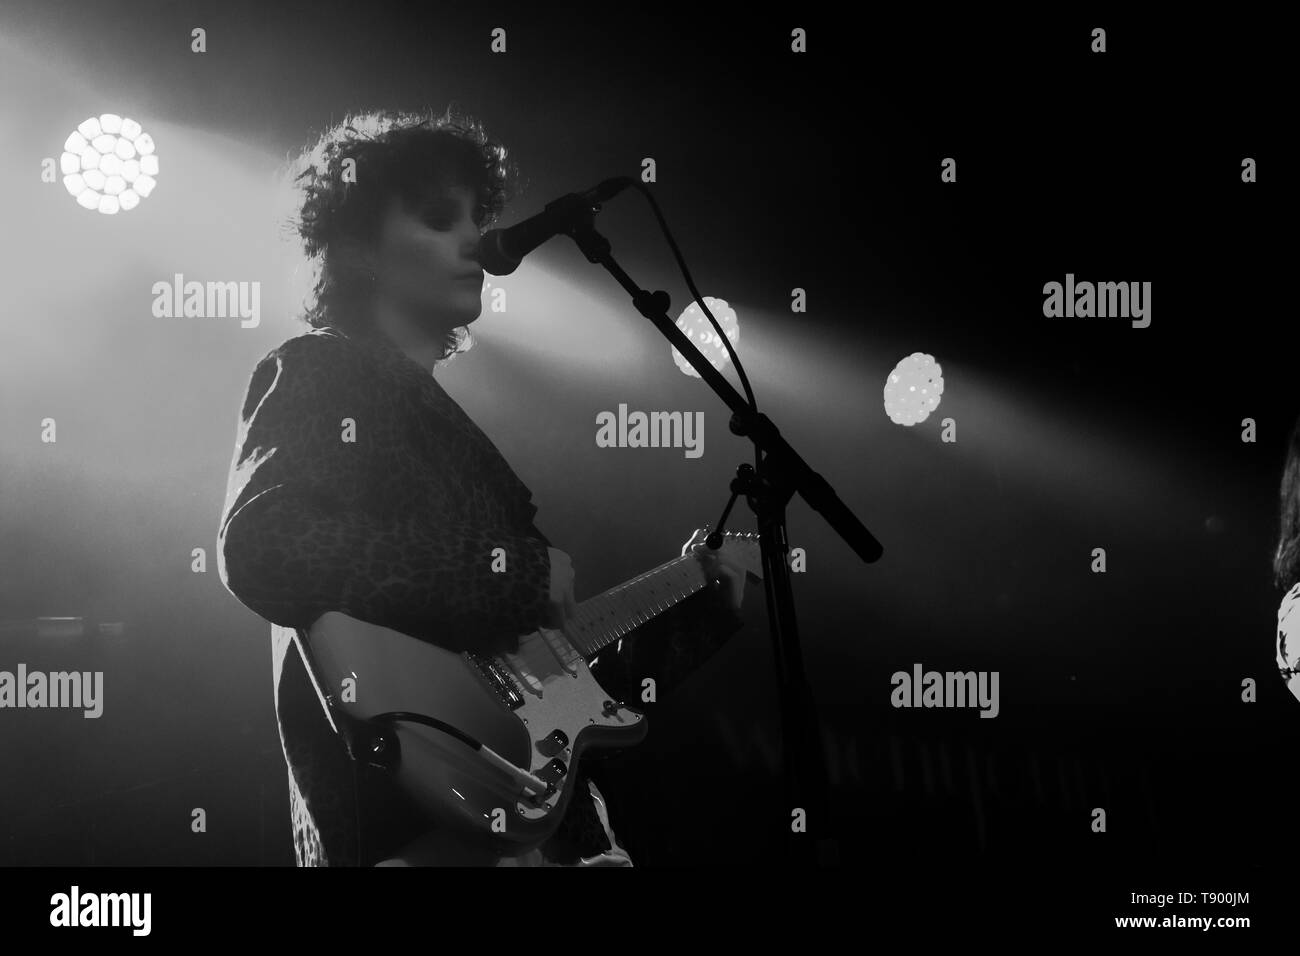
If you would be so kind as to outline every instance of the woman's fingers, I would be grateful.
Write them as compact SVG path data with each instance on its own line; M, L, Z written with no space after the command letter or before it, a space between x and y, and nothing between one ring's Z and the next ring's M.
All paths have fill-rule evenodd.
M739 610L743 603L743 599L746 582L746 573L737 569L725 567L720 570L720 579L727 592L728 603L732 610Z

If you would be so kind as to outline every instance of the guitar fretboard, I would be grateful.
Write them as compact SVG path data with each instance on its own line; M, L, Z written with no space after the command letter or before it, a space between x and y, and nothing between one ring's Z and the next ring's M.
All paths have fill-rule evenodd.
M572 644L588 657L706 586L708 581L700 563L694 555L687 555L672 560L641 575L578 604L576 612L566 623L565 632Z

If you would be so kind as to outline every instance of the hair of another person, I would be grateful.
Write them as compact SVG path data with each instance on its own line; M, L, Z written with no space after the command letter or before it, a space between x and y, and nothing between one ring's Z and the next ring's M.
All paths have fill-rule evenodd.
M1274 584L1287 590L1300 580L1300 417L1297 417L1290 434L1288 449L1279 489L1279 525L1278 538L1272 561Z

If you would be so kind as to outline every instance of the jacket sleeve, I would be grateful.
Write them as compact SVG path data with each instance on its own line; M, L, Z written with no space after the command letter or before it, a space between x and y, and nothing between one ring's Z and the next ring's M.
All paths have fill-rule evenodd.
M263 358L254 370L242 409L224 512L218 535L219 570L223 583L243 604L267 620L285 627L309 627L319 615L331 609L457 650L486 649L488 636L511 638L543 623L549 604L549 558L544 540L506 530L471 526L451 520L417 521L404 516L374 491L395 473L394 449L402 443L396 418L385 410L383 389L343 389L340 385L371 373L337 338L309 334L292 339ZM504 549L506 571L493 572L493 552ZM345 418L354 423L350 441L344 441ZM450 506L434 510L450 516Z

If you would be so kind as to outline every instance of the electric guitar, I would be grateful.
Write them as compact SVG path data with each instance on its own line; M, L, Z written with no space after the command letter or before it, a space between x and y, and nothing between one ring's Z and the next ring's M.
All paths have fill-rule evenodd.
M695 531L681 556L581 603L560 629L540 628L519 638L517 650L489 656L457 652L335 612L324 613L305 635L327 705L384 732L368 736L368 758L395 769L397 782L433 822L510 856L530 851L555 833L570 798L576 774L569 773L587 748L625 748L643 740L647 731L645 714L609 697L587 667L601 650L708 585L710 578L695 552L705 547L706 528ZM758 535L728 532L715 554L720 564L762 578Z

